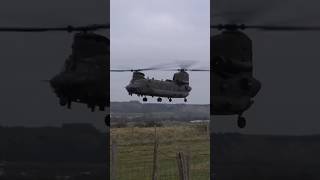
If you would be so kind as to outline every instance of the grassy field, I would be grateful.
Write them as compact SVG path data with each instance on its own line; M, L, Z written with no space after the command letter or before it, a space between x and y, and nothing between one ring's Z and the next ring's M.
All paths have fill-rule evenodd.
M158 157L158 180L178 180L178 176L176 156L176 152L183 152L190 156L190 175L192 180L209 180L209 160L210 156L209 149L209 137L206 125L178 125L180 126L160 127L156 127L156 133L159 140ZM118 180L151 180L152 175L155 128L148 128L129 127L125 128L111 128L111 135L113 142L117 144L117 167L116 172Z

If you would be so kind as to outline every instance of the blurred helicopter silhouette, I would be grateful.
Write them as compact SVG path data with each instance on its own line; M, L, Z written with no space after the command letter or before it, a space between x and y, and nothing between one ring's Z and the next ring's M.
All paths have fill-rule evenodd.
M66 60L62 71L52 78L50 81L51 86L59 99L60 106L66 106L70 109L73 102L78 102L86 104L94 112L97 105L100 111L104 111L109 101L109 82L108 84L109 54L110 42L108 38L94 33L82 33L84 32L75 34L72 49L72 53Z
M109 77L109 67L110 43L109 38L92 32L110 28L109 24L93 24L95 25L81 26L49 27L0 27L0 32L34 32L38 33L47 32L54 32L65 31L70 33L73 32L79 32L74 35L74 39L72 47L72 53L66 60L62 71L49 80L48 81L59 99L60 105L71 108L72 102L76 102L85 103L93 112L96 106L98 106L100 110L104 111L106 106L109 105L109 85L108 81Z
M241 14L234 14L222 13L225 19L233 19L224 24L211 25L211 30L215 29L222 32L211 35L211 51L210 49L211 57L211 65L210 69L211 77L211 115L238 115L238 119L237 123L239 128L244 128L246 125L246 119L241 115L251 107L254 102L254 97L257 95L261 88L261 84L253 75L254 69L253 64L252 41L249 36L242 32L246 29L252 29L260 31L320 31L320 26L286 26L264 25L254 25L234 24L241 20ZM230 18L236 15L235 19Z

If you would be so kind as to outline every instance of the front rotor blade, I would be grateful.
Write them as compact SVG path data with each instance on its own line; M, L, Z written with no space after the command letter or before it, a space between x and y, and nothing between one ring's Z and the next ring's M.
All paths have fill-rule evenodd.
M152 65L154 66L144 68L130 69L123 69L109 70L112 72L127 72L142 71L160 70L166 68L173 67L171 66L176 65L176 63L161 63L163 64Z

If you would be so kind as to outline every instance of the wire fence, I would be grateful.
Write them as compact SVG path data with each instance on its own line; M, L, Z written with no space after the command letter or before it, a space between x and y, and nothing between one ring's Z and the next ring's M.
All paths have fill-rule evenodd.
M148 161L142 160L140 161L126 161L117 166L117 174L115 180L152 180L153 176L153 161ZM176 158L177 157L173 157L169 159L159 155L159 164L157 172L157 180L180 180L178 165ZM190 180L209 180L209 167L199 169L195 164L194 166L191 160L190 173ZM205 158L210 158L207 154Z
M206 180L210 179L209 169L210 165L209 140L205 135L201 138L184 139L178 138L174 138L168 139L159 137L166 133L159 133L162 129L159 128L157 138L148 137L155 140L153 141L145 141L145 139L140 139L140 144L137 140L133 141L120 141L121 137L113 136L111 156L112 161L111 164L111 174L113 174L111 180L188 180ZM178 156L181 152L183 156L182 160L178 158ZM182 179L183 174L188 174ZM127 143L132 142L134 143Z

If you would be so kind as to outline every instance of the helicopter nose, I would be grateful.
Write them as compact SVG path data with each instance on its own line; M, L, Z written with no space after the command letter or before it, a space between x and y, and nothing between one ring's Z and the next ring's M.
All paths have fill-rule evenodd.
M128 85L125 87L126 89L129 93L135 92L139 89L137 87L130 85Z
M55 88L56 87L60 85L58 84L61 84L60 78L61 79L59 76L54 76L53 78L49 80L51 87Z
M51 87L55 89L59 89L67 86L70 86L71 83L70 78L69 78L66 76L60 74L55 76L50 80L50 83Z

